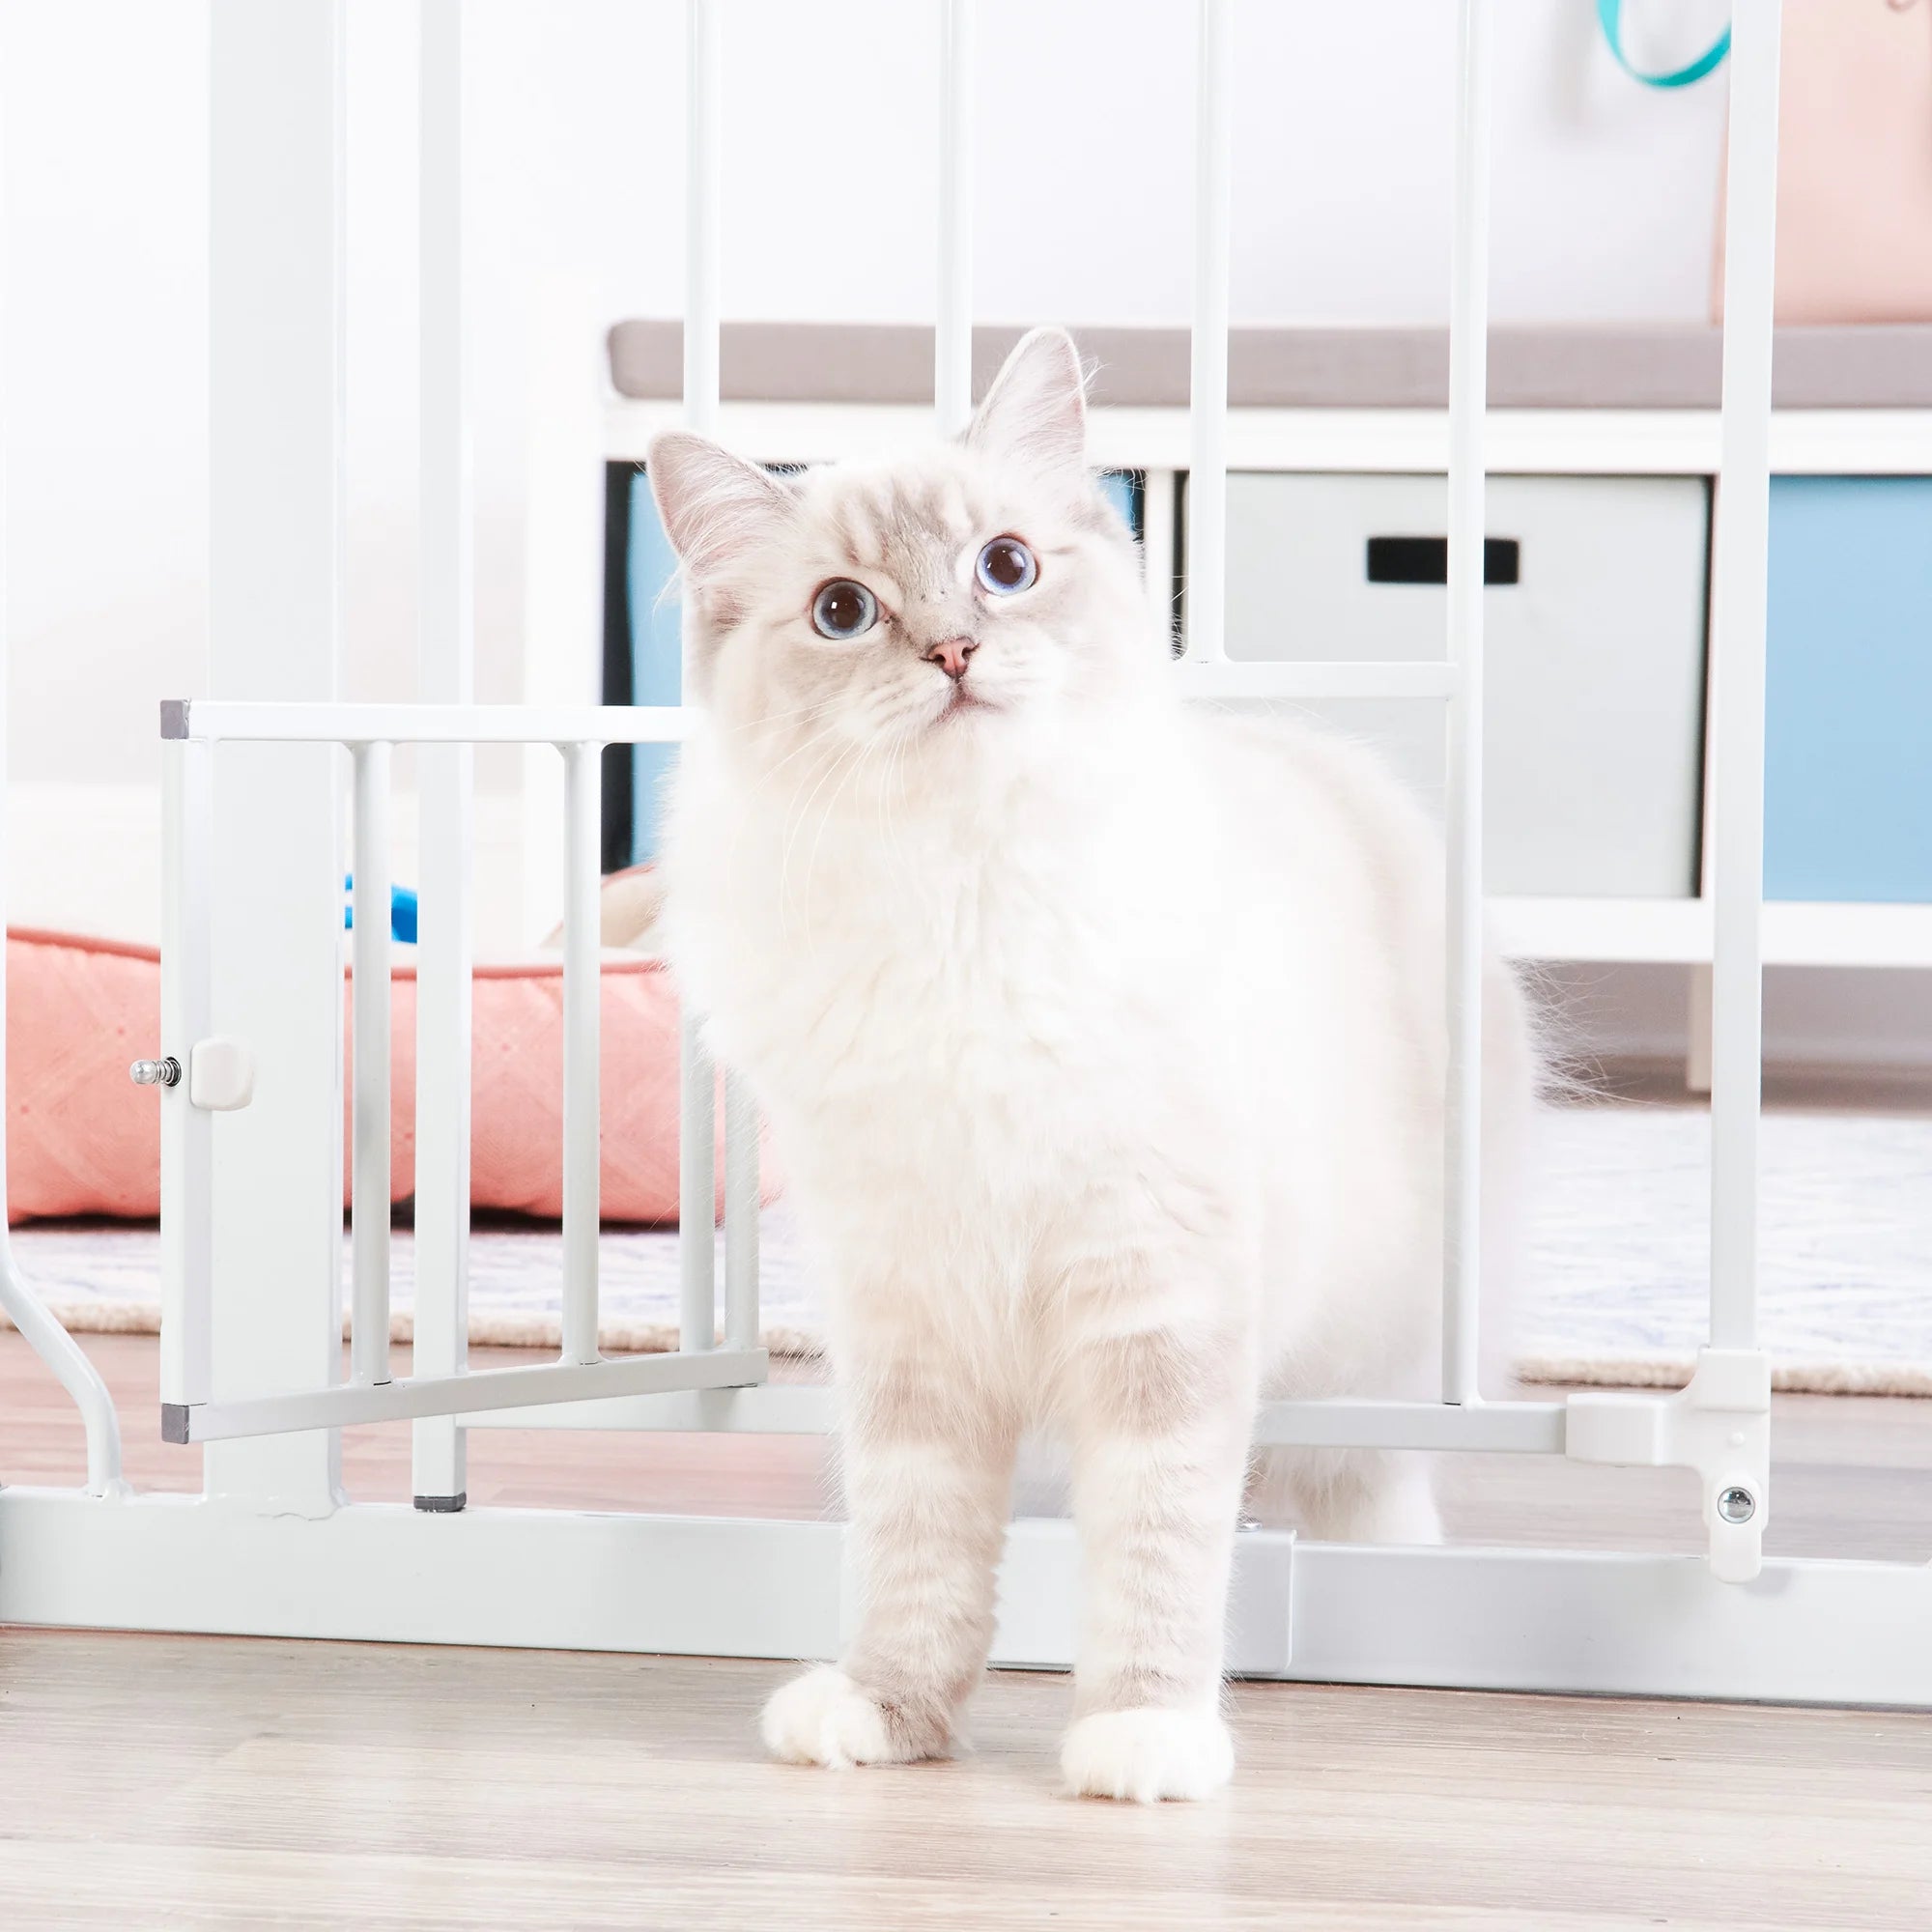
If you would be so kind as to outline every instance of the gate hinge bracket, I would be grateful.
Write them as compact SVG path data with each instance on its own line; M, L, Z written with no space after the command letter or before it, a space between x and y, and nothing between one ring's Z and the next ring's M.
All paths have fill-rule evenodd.
M1574 1460L1610 1464L1690 1467L1699 1474L1713 1574L1723 1581L1748 1582L1760 1573L1763 1532L1769 1517L1771 1372L1769 1358L1762 1350L1707 1348L1700 1350L1693 1377L1684 1389L1667 1394L1573 1392L1567 1403L1566 1450Z

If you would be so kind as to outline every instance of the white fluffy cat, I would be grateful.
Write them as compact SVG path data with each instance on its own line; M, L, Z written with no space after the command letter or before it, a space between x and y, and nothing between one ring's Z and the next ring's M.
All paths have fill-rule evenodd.
M811 1670L773 1697L763 1733L778 1755L838 1767L943 1754L984 1664L1017 1439L1036 1427L1065 1440L1086 1568L1074 1716L1062 1765L1074 1792L1143 1801L1205 1796L1231 1775L1231 1741L1219 1711L1226 1581L1260 1396L1435 1393L1445 1036L1440 852L1425 820L1371 756L1322 733L1179 703L1131 541L1086 468L1082 369L1066 334L1040 329L1020 343L960 442L781 480L687 433L659 436L647 468L696 616L696 694L708 722L682 755L667 858L669 951L724 1058L750 1076L830 1283L829 1349L842 1397L845 1488L865 1584L863 1621L841 1665ZM1367 1452L1295 1457L1289 1468L1309 1531L1321 1538L1434 1539L1435 1505L1415 1464ZM1513 989L1493 976L1490 1091L1507 1106L1527 1101L1531 1059Z

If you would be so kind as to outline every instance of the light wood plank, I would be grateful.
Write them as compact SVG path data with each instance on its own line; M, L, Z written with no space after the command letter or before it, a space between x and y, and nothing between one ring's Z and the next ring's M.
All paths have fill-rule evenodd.
M1932 1887L1932 1723L1912 1716L1266 1686L1233 1693L1241 1765L1234 1791L1214 1804L1137 1812L1055 1796L1053 1750L1068 1694L1064 1680L1006 1674L990 1681L977 1711L978 1754L953 1764L834 1776L759 1761L753 1714L785 1666L724 1662L14 1632L0 1639L0 1922L23 1928L145 1924L388 1928L718 1926L1430 1927L1923 1927Z

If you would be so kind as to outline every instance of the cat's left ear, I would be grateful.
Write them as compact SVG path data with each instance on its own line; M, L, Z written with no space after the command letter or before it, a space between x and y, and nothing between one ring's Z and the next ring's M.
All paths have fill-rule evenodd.
M1068 472L1085 480L1085 376L1077 347L1065 328L1041 327L1027 333L1013 349L980 407L965 437L969 447L1038 470Z

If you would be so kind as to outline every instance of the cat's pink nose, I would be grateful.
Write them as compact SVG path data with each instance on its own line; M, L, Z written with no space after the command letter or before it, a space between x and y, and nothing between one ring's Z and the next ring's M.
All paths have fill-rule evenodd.
M978 640L963 637L955 637L935 644L923 653L925 660L941 668L950 678L957 683L966 673L969 659L978 647Z

